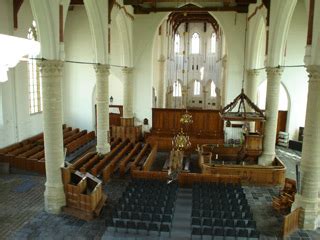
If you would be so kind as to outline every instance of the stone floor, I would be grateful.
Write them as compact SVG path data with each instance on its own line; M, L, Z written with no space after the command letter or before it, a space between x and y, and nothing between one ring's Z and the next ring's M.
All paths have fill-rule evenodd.
M111 239L106 237L106 229L104 219L108 216L127 185L128 179L114 179L105 186L105 190L109 197L109 202L106 208L104 209L100 218L90 222L83 221L64 214L58 215L51 215L43 211L43 195L45 178L40 176L36 176L24 174L12 174L8 175L0 175L0 239L95 239ZM245 186L244 189L255 219L257 222L257 227L261 234L260 239L281 239L279 235L282 222L281 217L274 212L271 206L272 196L277 195L279 188L267 187L259 187ZM299 154L282 148L277 148L277 153L282 161L287 165L287 177L295 178L295 165L300 162ZM320 230L314 231L305 231L299 230L291 235L288 239L296 240L301 239L320 239Z

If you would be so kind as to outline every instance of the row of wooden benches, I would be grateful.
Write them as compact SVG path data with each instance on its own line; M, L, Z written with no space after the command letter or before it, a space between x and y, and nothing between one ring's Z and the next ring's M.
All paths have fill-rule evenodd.
M9 162L11 167L17 168L25 170L37 172L41 174L45 174L45 169L44 165L45 159L45 155L43 137L43 133L24 140L20 142L1 149L0 150L0 161L5 162ZM67 155L74 152L91 141L95 139L95 135L94 131L87 133L87 130L80 131L78 128L74 129L70 127L64 127L63 130L64 146L67 150Z
M124 176L126 172L130 169L147 169L149 170L152 164L155 159L157 151L157 146L152 147L151 145L147 144L143 145L139 142L134 144L127 139L123 141L119 139L115 139L111 144L111 151L104 156L100 156L96 153L88 153L74 162L74 163L69 166L73 171L79 170L81 173L89 172L95 176L102 176L104 182L108 181L114 172L119 171L120 176Z

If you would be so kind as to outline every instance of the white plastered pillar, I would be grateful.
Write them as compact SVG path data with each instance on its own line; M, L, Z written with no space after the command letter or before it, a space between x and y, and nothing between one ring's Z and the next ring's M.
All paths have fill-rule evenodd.
M164 81L165 63L165 59L162 55L158 61L159 67L159 71L158 88L158 106L159 108L163 108L164 106Z
M247 86L246 92L247 96L251 99L252 102L256 104L257 102L257 90L258 86L259 78L261 72L260 70L250 69L252 70L247 70L247 82L246 86Z
M97 94L96 95L97 117L97 145L96 149L99 154L105 154L110 151L109 136L109 84L108 80L109 76L109 64L95 64L94 67L96 74L96 90Z
M222 75L223 73L222 81L221 102L221 106L224 107L226 103L226 89L227 73L227 56L225 55L222 59L222 67L223 71Z
M292 208L302 207L303 210L300 218L303 229L309 230L313 230L320 226L320 206L319 208L320 200L319 196L320 184L320 113L319 109L320 103L320 66L308 66L307 70L309 74L309 78L308 95L306 115L303 144L301 163L301 191L295 195L295 201Z
M257 95L258 83L260 75L261 70L250 69L252 70L247 70L246 93L252 102L256 104L257 102ZM252 133L255 129L255 123L256 122L252 121L250 123L249 121L250 130Z
M266 120L264 132L263 147L263 152L258 161L259 165L267 166L271 165L275 157L275 149L278 114L279 97L280 89L281 77L283 72L283 68L273 67L268 67L266 71L267 71L267 83L266 106L266 112L265 110Z
M62 207L66 205L64 190L62 180L61 169L64 165L64 157L62 121L62 91L61 87L62 78L63 62L58 60L47 60L37 63L40 70L42 79L43 107L44 142L45 148L45 158L46 178L44 198L45 206L45 210L49 213L57 214L60 213Z
M133 68L128 67L124 67L123 69L122 67L123 79L123 117L124 119L133 118L133 109L132 105L133 103L133 99L132 92L133 94L132 74Z

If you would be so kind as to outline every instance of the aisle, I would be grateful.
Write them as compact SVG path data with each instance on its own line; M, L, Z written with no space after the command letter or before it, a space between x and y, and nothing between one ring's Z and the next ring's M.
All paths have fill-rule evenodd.
M190 239L191 235L191 229L190 224L191 220L192 198L192 189L183 188L179 188L178 190L176 203L175 214L173 220L172 230L171 235L171 239L180 240Z

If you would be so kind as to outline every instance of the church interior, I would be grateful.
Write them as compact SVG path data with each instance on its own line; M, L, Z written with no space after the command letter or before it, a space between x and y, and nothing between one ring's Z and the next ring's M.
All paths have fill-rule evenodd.
M316 0L172 0L0 0L0 239L229 239L320 239L320 1Z

